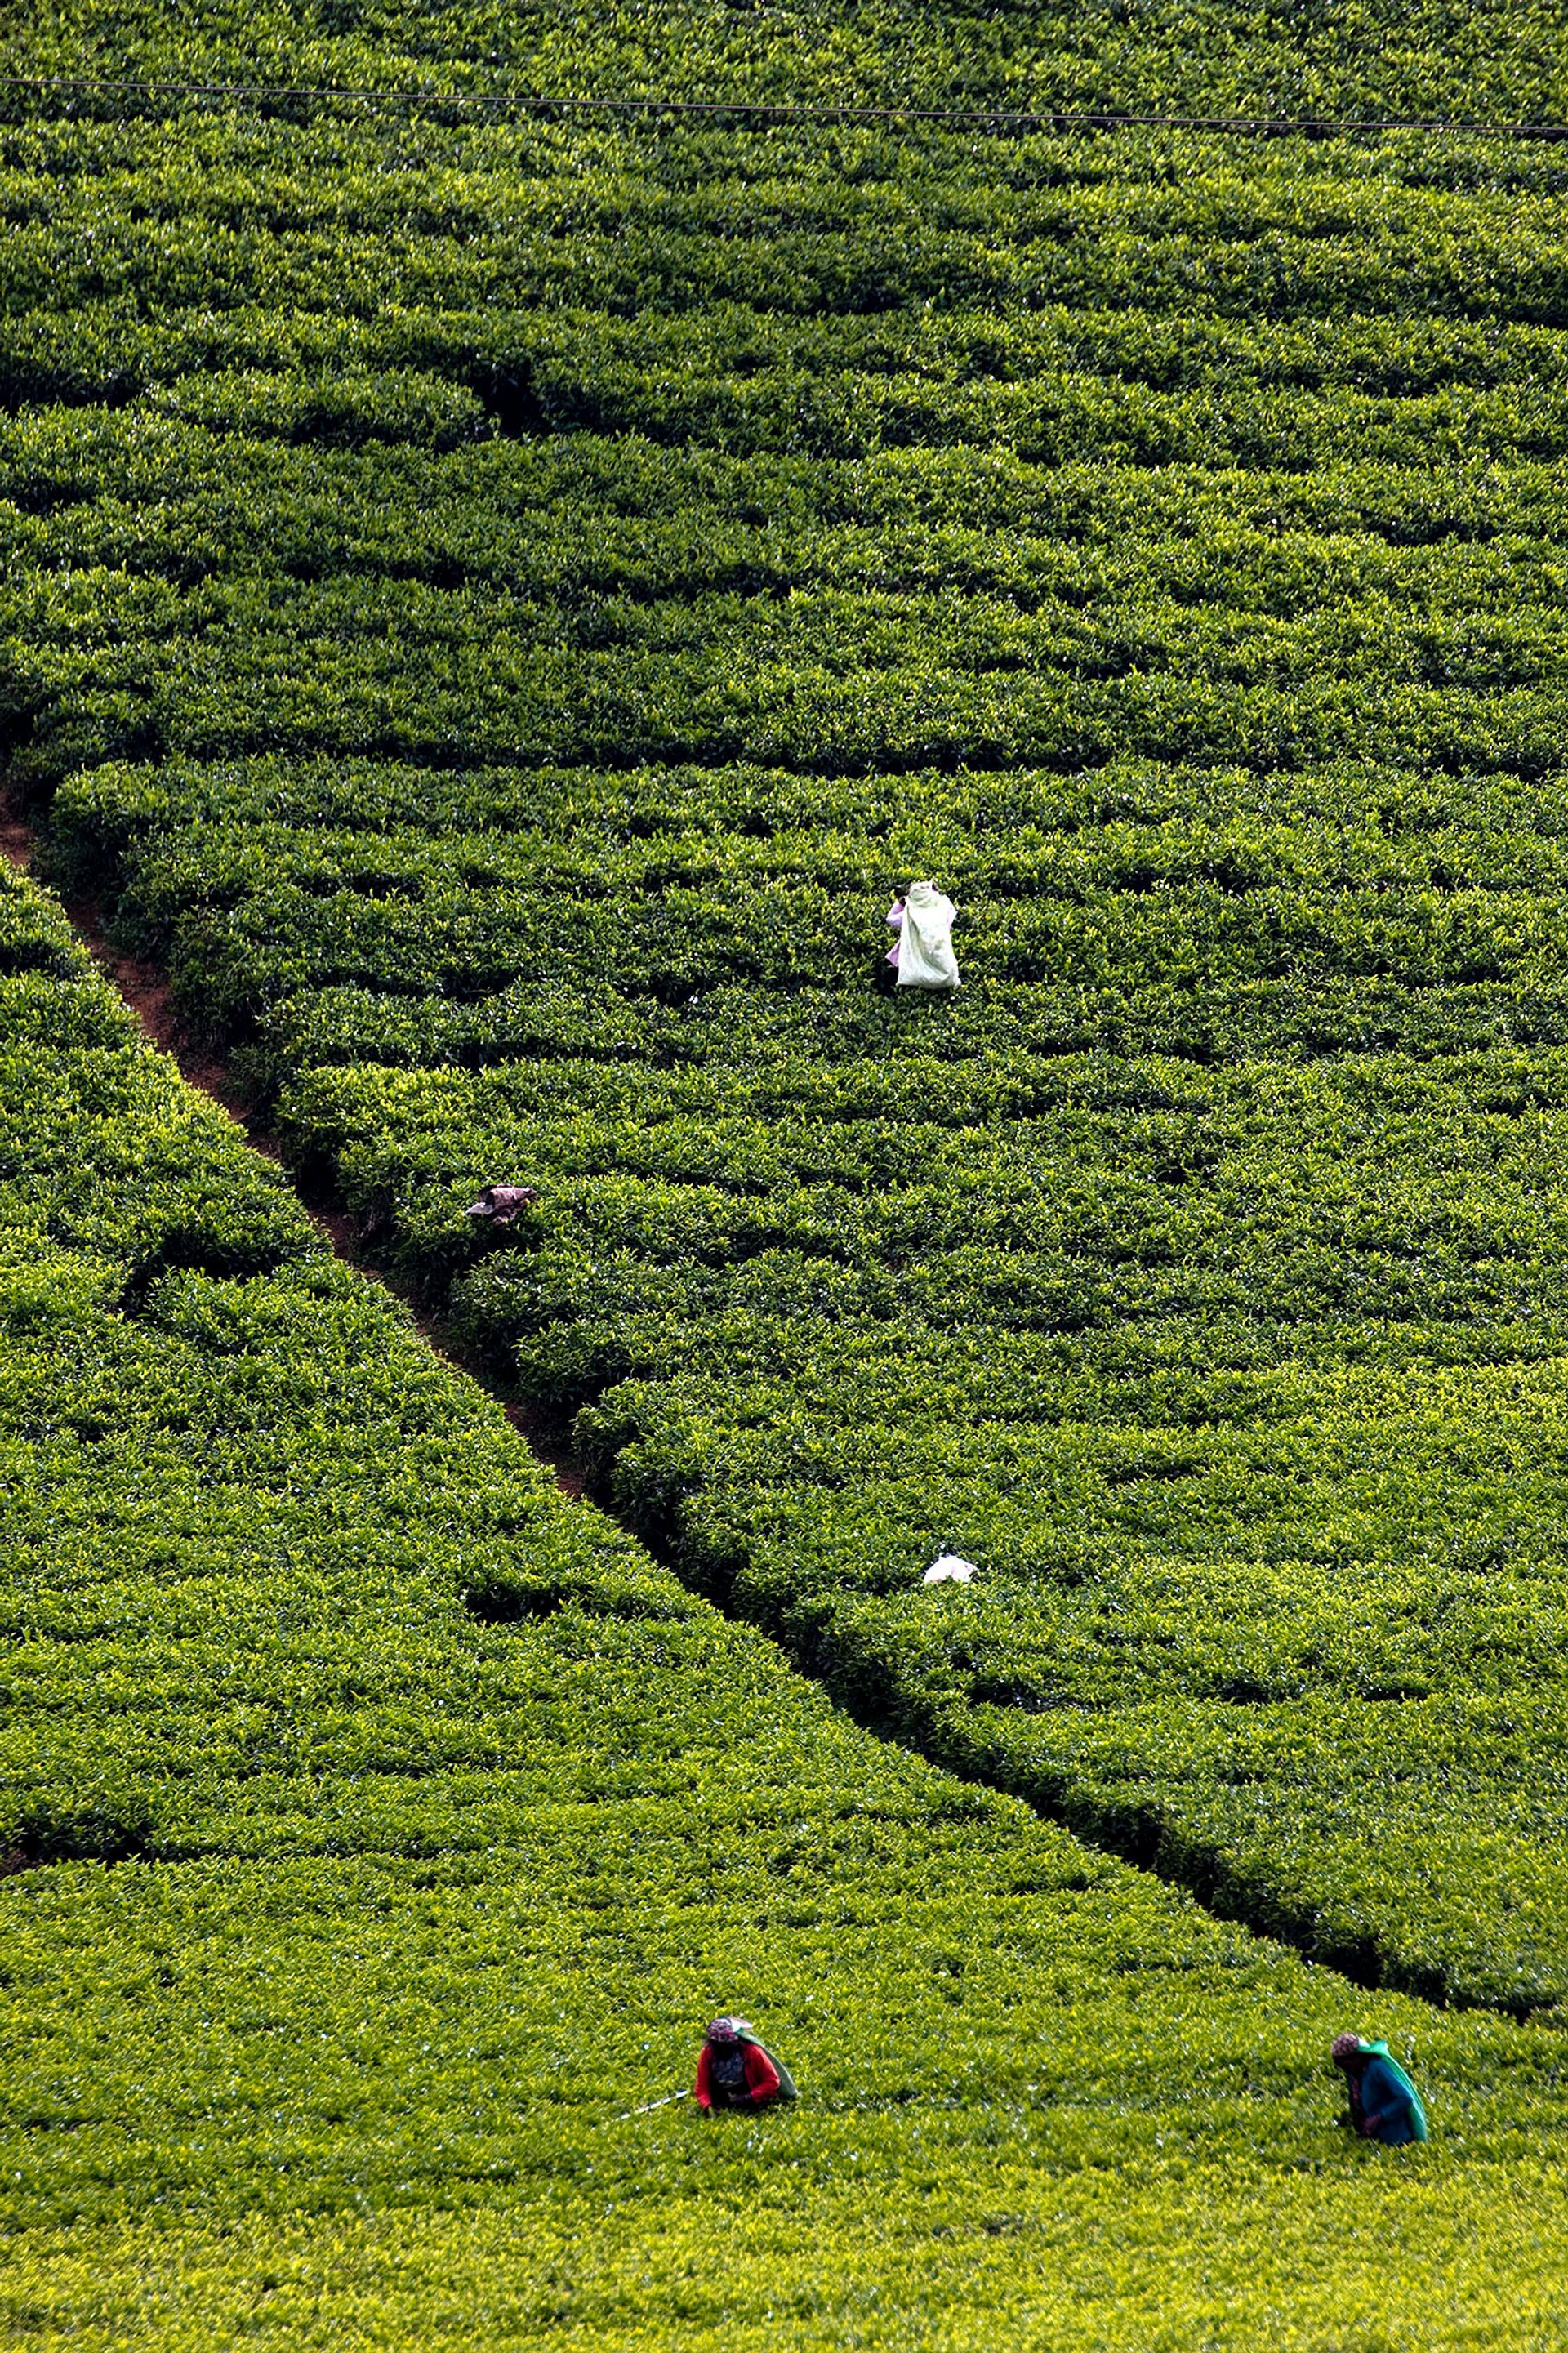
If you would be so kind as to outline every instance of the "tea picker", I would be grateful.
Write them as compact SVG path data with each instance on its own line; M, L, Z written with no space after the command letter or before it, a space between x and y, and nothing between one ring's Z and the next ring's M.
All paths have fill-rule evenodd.
M952 1582L967 1585L981 1572L978 1566L955 1554L944 1552L926 1569L921 1579L922 1586L929 1587Z
M527 1206L541 1197L533 1187L492 1184L483 1187L478 1199L465 1210L465 1216L504 1229L512 1225Z
M695 2084L622 2113L606 2121L619 2124L691 2097L707 2116L722 2107L755 2111L781 2101L795 2101L799 2094L785 2064L766 2050L752 2025L742 2018L725 2015L710 2023L698 2061Z
M961 983L952 943L952 928L956 911L953 903L930 880L912 882L902 898L895 901L885 920L899 935L896 944L888 952L886 963L894 969L896 987L937 990L956 988Z
M1350 2107L1340 2122L1362 2137L1392 2147L1426 2141L1429 2130L1421 2101L1413 2081L1392 2055L1386 2043L1347 2033L1337 2036L1331 2046L1331 2059L1345 2076Z
M698 2061L693 2095L699 2106L709 2116L720 2108L758 2109L778 2100L793 2100L798 2095L787 2068L766 2050L746 2020L722 2015L710 2023Z

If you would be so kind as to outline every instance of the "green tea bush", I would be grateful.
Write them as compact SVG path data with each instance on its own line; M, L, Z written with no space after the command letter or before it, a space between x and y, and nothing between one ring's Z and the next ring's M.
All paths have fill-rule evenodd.
M384 1294L329 1258L277 1172L153 1052L37 891L4 892L6 936L37 954L1 980L8 1101L48 1107L7 1130L0 1186L0 1430L5 1646L5 2260L0 2294L10 2324L104 2342L131 2327L169 2344L240 2341L262 2311L283 2341L425 2342L504 2242L508 2302L468 2325L497 2344L572 2312L599 2334L757 2337L785 2299L798 2343L864 2329L896 2342L963 2269L963 2310L1003 2312L1025 2290L1067 2315L1082 2264L1103 2279L1108 2330L1131 2329L1158 2274L1187 2325L1210 2292L1173 2274L1186 2200L1201 2196L1255 2269L1243 2327L1264 2342L1260 2280L1302 2315L1353 2306L1382 2271L1373 2171L1333 2131L1322 2050L1351 2000L1342 1982L847 1720L752 1629L725 1622L591 1505L565 1501L483 1394L438 1359ZM1520 2200L1556 2195L1525 2152L1562 2123L1555 2034L1383 1994L1376 2023L1411 2042L1447 2139L1415 2183L1436 2234L1489 2233ZM792 2114L704 2131L682 2107L616 2121L685 2082L700 2020L738 2000L785 2046L806 2097ZM1485 2277L1459 2266L1444 2296L1498 2344ZM194 1191L214 1204L199 1256L172 1257ZM1105 2248L1132 2200L1142 2254L1105 2271ZM1531 2267L1509 2268L1510 2341L1551 2341L1517 2314ZM229 1270L265 1218L273 1245L267 1271ZM385 2275L384 2253L414 2221L424 2253ZM1307 2277L1305 2248L1337 2233L1327 2275Z
M54 871L79 886L113 879L121 938L168 962L186 1017L230 1041L300 1155L331 1173L381 1247L539 1410L569 1415L623 1507L694 1582L757 1617L866 1714L1312 1946L1314 1887L1222 1805L1211 1718L1247 1754L1258 1708L1321 1709L1324 1756L1357 1756L1356 1709L1400 1709L1397 1858L1329 1943L1403 1981L1525 2010L1557 1998L1526 1820L1557 1771L1545 1719L1499 1785L1491 1862L1442 1846L1451 1775L1410 1714L1473 1687L1471 1580L1554 1578L1556 1493L1515 1384L1562 1350L1551 1281L1562 1041L1560 575L1549 464L1562 427L1561 336L1517 274L1553 199L1542 158L1484 187L1459 153L1437 186L1401 151L1211 157L1208 179L1176 191L1131 150L1023 148L1005 202L963 146L856 150L903 277L847 293L865 221L793 132L759 182L710 175L724 140L668 133L663 182L627 170L615 135L487 132L462 189L413 161L399 215L347 132L330 184L292 157L288 211L264 230L228 182L165 178L161 271L210 216L217 274L265 250L270 291L198 316L132 242L115 264L158 299L129 399L18 415L5 450L18 551L13 775L52 800ZM882 890L938 868L964 911L966 990L951 1008L883 1003L868 987ZM1014 1594L983 1665L910 1650L896 1599L927 1542L969 1545ZM541 1185L539 1213L478 1263L465 1201L503 1174ZM1282 1650L1229 1595L1242 1571L1307 1580ZM74 171L16 154L37 236L66 234ZM1418 1443L1384 1371L1467 1382ZM1310 1856L1314 1796L1276 1765L1280 1852ZM1365 1658L1327 1641L1337 1579L1365 1577ZM351 384L391 419L373 453L318 406ZM1167 1428L1205 1429L1226 1396L1257 1439L1163 1455ZM442 406L398 410L405 387L446 384L484 442L451 447ZM1143 1725L1119 1798L1096 1743L1100 1720ZM1105 1676L1063 1683L1056 1590ZM1507 1637L1487 1674L1523 1696L1545 1669ZM509 153L515 227L503 256L482 216ZM431 290L423 309L371 296L395 261ZM964 1376L929 1398L912 1368L962 1346ZM1184 1596L1173 1625L1145 1595L1143 1562ZM46 272L26 332L57 333ZM1479 1719L1471 1778L1497 1779Z
M180 1016L227 1050L291 1154L526 1417L564 1426L607 1514L559 1497L494 1409L323 1251L279 1177L141 1048L36 893L0 898L9 1106L0 1149L8 1590L7 1971L14 2330L93 2341L445 2344L591 2330L596 2342L1122 2345L1558 2342L1557 2039L1564 1999L1562 1389L1563 313L1558 152L1469 134L1278 138L457 112L450 90L1558 118L1548 18L1384 7L1331 27L1210 4L1175 19L661 12L246 11L83 10L16 27L17 70L382 88L399 101L5 96L0 106L0 721L10 794L45 823L45 871L172 975ZM1438 2131L1413 2173L1335 2144L1312 2063L1351 2010L1416 2048ZM682 2079L702 2010L739 2002L778 2035L810 2094L798 2114L700 2140L680 2108L608 2122ZM878 994L886 898L921 871L958 899L963 989L948 1004ZM463 1218L478 1185L512 1177L540 1199L505 1238ZM921 1588L941 1548L982 1564L973 1588Z

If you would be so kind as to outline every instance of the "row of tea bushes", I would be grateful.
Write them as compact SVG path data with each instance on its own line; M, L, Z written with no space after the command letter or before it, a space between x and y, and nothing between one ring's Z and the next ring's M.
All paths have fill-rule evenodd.
M1194 145L852 131L463 125L417 121L25 125L7 145L5 717L13 784L48 809L56 874L110 899L124 941L167 962L186 1013L241 1050L289 1144L535 1410L574 1411L584 1461L679 1577L545 1493L492 1528L489 1409L412 1402L382 1311L313 1272L311 1361L258 1355L268 1267L141 1260L95 1399L158 1388L136 1461L199 1461L201 1492L159 1520L199 1535L255 1639L80 1688L134 1695L123 1726L69 1753L178 1759L147 1820L97 1810L160 1859L92 1867L91 1892L216 1873L246 1923L279 1890L276 2010L249 1996L242 2059L188 1914L148 1964L196 2055L180 2097L197 2156L143 2155L134 2180L77 2131L137 2244L139 2181L210 2211L407 2201L438 2250L411 2296L421 2342L468 2256L431 2208L511 2202L563 2267L471 2328L911 2341L959 2210L1013 2243L942 2337L1182 2344L1363 2327L1367 2168L1330 2151L1302 2068L1349 1999L1318 1962L1408 1989L1374 2006L1406 2036L1420 1992L1487 2006L1418 2029L1450 2106L1426 2168L1423 2248L1473 2247L1396 2297L1426 2339L1528 2342L1552 2192L1524 2156L1552 2119L1564 1947L1559 1680L1562 574L1554 544L1563 375L1553 157L1468 142ZM621 2039L662 2089L696 2012L728 2000L776 2025L814 2099L743 2155L661 2112L634 2150L584 2129L618 2104ZM952 1006L877 997L884 892L936 869L963 902L965 989ZM691 17L692 67L780 78L772 19ZM908 56L895 27L857 22L800 44L805 79ZM488 1250L461 1213L480 1181L536 1180L533 1215ZM555 27L536 69L619 70L623 26ZM1193 2180L1247 2255L1185 2286ZM1387 90L1415 45L1436 90L1451 69L1421 14L1376 24ZM1113 2176L1159 2311L1082 2182ZM738 2279L714 2218L746 2210L769 2276ZM985 1564L968 1594L918 1589L942 1544ZM323 26L310 69L397 56ZM249 2118L203 2192L221 2086ZM300 2018L323 2105L291 2131ZM1205 1897L1207 1915L1104 1858L1110 1847ZM1066 2301L1087 2249L1112 2315ZM200 1514L218 1493L261 1589ZM321 2029L297 1989L343 1984ZM770 1634L845 1707L789 1679ZM1306 1970L1218 1912L1295 1941Z
M1560 1999L1568 1931L1553 1857L1562 1771L1555 1671L1561 1609L1561 1307L1544 1273L1561 1250L1561 1054L1519 1050L1418 1062L1387 1056L1227 1071L1094 1059L921 1060L891 1041L884 1060L665 1071L564 1061L473 1074L352 1067L303 1081L283 1101L299 1148L334 1166L352 1205L418 1281L457 1283L458 1328L539 1407L562 1414L608 1389L577 1431L622 1506L691 1580L765 1623L848 1701L967 1770L1000 1779L1128 1852L1150 1853L1255 1917L1421 1986L1528 2009ZM479 1176L506 1174L542 1188L528 1222L479 1261L460 1212ZM924 1561L949 1546L987 1567L982 1640L969 1594L938 1605L910 1596ZM1337 1859L1321 1809L1324 1778L1371 1798L1370 1750L1381 1757L1379 1824L1347 1810ZM1290 1833L1258 1846L1265 1790ZM1125 1794L1105 1796L1110 1754Z
M879 5L847 22L793 9L763 18L683 0L651 10L622 0L570 21L531 1L503 19L483 0L461 0L433 23L423 12L360 15L263 0L241 22L225 9L121 8L89 0L68 19L30 19L16 34L17 73L135 73L264 85L253 110L226 109L216 123L168 90L74 90L66 111L23 89L10 98L7 119L48 121L63 110L73 134L130 113L187 118L224 163L247 160L247 135L321 122L327 136L355 104L331 104L332 86L405 96L410 104L389 113L401 132L455 119L457 153L474 114L441 104L445 91L502 100L519 90L566 97L677 96L713 102L731 158L744 164L760 142L739 141L725 100L775 106L969 107L985 122L1000 109L1122 110L1365 120L1393 115L1530 121L1560 115L1555 16L1538 0L1457 19L1438 0L1377 0L1330 38L1290 19L1267 19L1235 0L1199 0L1181 17L1131 25L1114 0L1096 0L1075 19L990 17L956 10L919 19ZM253 186L237 171L229 199L254 205ZM290 174L279 168L276 198L299 202ZM827 128L834 149L857 132L836 120ZM1441 147L1430 177L1440 187L1450 176ZM328 102L308 103L311 85L327 85ZM1184 182L1169 164L1163 177L1179 195ZM994 180L1007 186L1005 147Z
M1261 2344L1270 2295L1339 2312L1365 2305L1385 2268L1369 2158L1335 2136L1322 2048L1350 2010L1346 1988L1029 1816L856 1729L752 1630L726 1624L590 1506L563 1500L485 1397L431 1354L384 1295L330 1259L275 1171L152 1050L36 891L7 887L0 1377L5 1555L4 2202L11 2235L0 2304L13 2327L102 2341L137 2327L179 2347L268 2327L283 2342L437 2341L482 2242L507 2270L506 2312L468 2325L500 2343L573 2314L603 2337L637 2329L759 2344L783 2298L800 2338L872 2323L895 2343L962 2269L972 2320L1026 2292L1066 2315L1088 2264L1130 2328L1157 2263L1163 2305L1198 2324L1215 2289L1170 2283L1173 2240L1194 2195L1221 2215L1253 2278L1225 2274L1233 2317ZM1417 2049L1446 2137L1422 2190L1436 2237L1473 2247L1427 2309L1466 2311L1488 2342L1496 2233L1531 2195L1520 2158L1563 2105L1553 2038L1382 1995L1366 2015ZM739 2001L784 2043L807 2093L798 2115L703 2137L680 2109L612 2128L608 2118L684 2081L698 2021ZM1132 2200L1145 2255L1106 2263L1105 2232ZM1304 2287L1306 2249L1328 2235L1336 2256ZM384 2267L411 2216L424 2253Z
M590 1406L581 1442L682 1574L775 1628L845 1700L959 1767L963 1783L855 1726L591 1509L557 1500L494 1411L321 1251L280 1187L149 1057L32 897L1 936L22 1080L51 1108L6 1132L6 1445L16 1871L5 1905L9 2327L78 2343L497 2346L574 2332L605 2346L1285 2347L1386 2337L1543 2352L1560 2340L1559 2035L1497 2014L1552 2000L1561 1952L1530 1948L1510 1904L1555 1932L1552 1663L1556 819L1561 164L1548 149L1465 139L1247 145L843 126L492 121L285 99L239 105L0 96L0 515L8 561L0 710L13 786L54 807L57 867L161 955L395 1253L538 1398ZM596 10L130 9L86 5L16 27L13 70L178 79L846 96L1552 113L1551 22L1384 5L1323 37L1210 0L1175 20ZM695 2021L724 2002L776 2032L809 2096L752 2133L607 2119L683 2080ZM1438 2132L1414 2177L1332 2133L1323 2042L1352 2017L1415 2048ZM964 878L969 988L955 1008L883 1007L868 986L882 891L930 860ZM1468 2014L1367 1998L1040 1823L999 1782L1326 1955L1494 2005ZM474 1266L465 1189L536 1164L538 1221ZM928 1539L988 1560L970 1596L911 1594ZM1351 1052L1387 1070L1223 1074L1219 1063ZM604 921L610 885L661 932L657 970ZM1150 950L1162 901L1184 926L1173 965Z

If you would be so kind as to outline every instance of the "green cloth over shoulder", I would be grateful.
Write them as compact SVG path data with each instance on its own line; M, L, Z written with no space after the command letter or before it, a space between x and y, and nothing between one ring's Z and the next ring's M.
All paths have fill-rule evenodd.
M1406 2072L1393 2056L1386 2042L1382 2041L1363 2041L1362 2049L1377 2059L1408 2098L1413 2139L1425 2144L1429 2137L1427 2119L1416 2087Z
M799 2096L797 2088L784 2063L762 2042L761 2038L747 2027L742 2027L739 2038L742 2042L754 2044L770 2061L776 2072L779 2079L778 2098L784 2101L796 2101Z

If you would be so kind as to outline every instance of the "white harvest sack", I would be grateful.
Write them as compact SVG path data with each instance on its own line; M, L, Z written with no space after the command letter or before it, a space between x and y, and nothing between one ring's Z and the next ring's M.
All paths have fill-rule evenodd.
M931 1586L948 1581L968 1582L979 1572L977 1565L952 1554L942 1554L925 1572L921 1581L923 1586Z
M955 910L952 902L930 881L912 882L906 894L898 950L897 986L942 988L959 986L959 976L951 936Z

